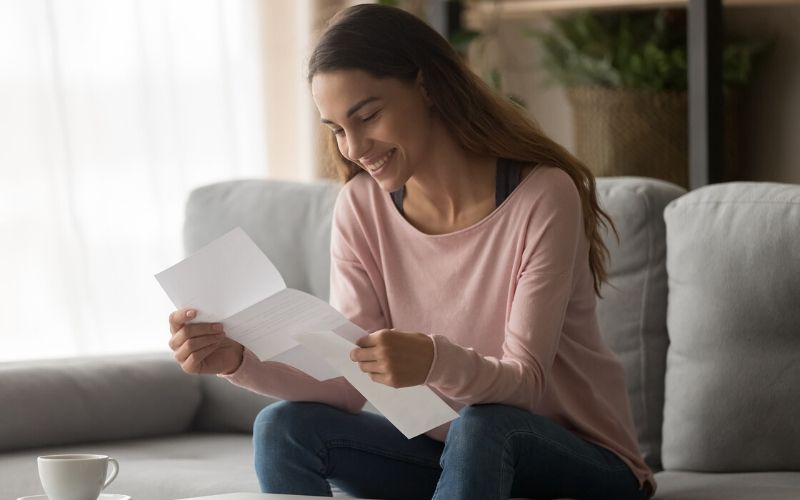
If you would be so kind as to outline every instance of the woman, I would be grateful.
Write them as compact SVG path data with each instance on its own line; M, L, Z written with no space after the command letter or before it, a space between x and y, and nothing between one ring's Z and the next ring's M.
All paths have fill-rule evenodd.
M259 361L251 352L224 336L221 325L187 324L195 311L177 310L170 317L174 355L187 372L219 373L235 384L286 400L263 409L254 426L255 466L264 492L330 496L329 482L355 496L375 498L496 499L514 497L642 499L652 495L656 485L637 448L621 366L599 335L594 302L605 276L606 251L598 227L611 222L597 204L594 178L580 162L545 136L512 103L496 95L467 69L447 42L423 22L399 9L363 4L345 10L335 17L310 58L308 77L315 103L336 147L337 170L345 182L335 205L331 245L331 304L370 334L359 340L350 357L376 382L396 387L427 384L461 413L457 420L409 441L382 416L361 411L365 399L342 378L320 382L284 364Z

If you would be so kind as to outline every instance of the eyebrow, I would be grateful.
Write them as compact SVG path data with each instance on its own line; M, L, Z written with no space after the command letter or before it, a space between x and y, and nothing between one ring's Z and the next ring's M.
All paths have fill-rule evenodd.
M358 102L349 108L346 115L348 119L362 107L371 102L376 101L381 99L378 97L373 96L364 99ZM325 124L336 124L328 119L323 118L322 117L321 122Z

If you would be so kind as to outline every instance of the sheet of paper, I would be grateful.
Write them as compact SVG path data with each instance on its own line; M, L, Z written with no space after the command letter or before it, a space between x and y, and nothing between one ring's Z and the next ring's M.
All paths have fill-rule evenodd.
M341 374L320 357L308 350L303 345L298 345L280 354L269 359L269 361L280 362L300 370L321 381L341 376Z
M330 331L324 332L299 332L294 335L295 340L324 359L344 376L365 398L408 438L412 438L458 417L457 413L429 388L425 386L418 386L397 389L372 381L369 376L360 370L357 364L350 360L349 354L356 345Z
M198 316L193 322L215 322L220 321L286 288L285 282L278 271L272 263L242 229L237 227L173 266L155 275L159 283L177 308L192 307L198 309Z
M262 360L269 359L297 345L292 336L295 332L308 331L331 330L339 328L350 322L325 301L304 292L292 289L284 289L237 313L222 321L227 335L251 349ZM361 337L367 334L359 329Z
M217 239L182 261L154 276L177 308L190 307L198 309L198 317L191 322L220 322L224 325L226 334L252 351L263 361L272 360L285 363L299 369L320 380L341 376L315 355L297 345L290 335L296 331L306 329L330 329L354 332L359 336L367 334L351 323L326 302L303 292L287 288L283 279L275 266L241 228L236 228Z

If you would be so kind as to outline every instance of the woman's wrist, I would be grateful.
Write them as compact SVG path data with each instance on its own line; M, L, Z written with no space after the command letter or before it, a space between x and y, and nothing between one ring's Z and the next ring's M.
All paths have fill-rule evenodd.
M241 367L244 362L244 346L240 345L238 351L238 361L235 365L235 368L229 371L223 372L219 374L223 376L228 376L232 375L238 371Z

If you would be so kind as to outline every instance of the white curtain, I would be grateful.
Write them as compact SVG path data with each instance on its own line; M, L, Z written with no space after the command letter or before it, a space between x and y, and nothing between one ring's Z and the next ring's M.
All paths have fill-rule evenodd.
M182 258L181 233L184 203L191 188L216 181L268 175L263 86L271 68L262 63L261 5L255 0L0 0L0 294L0 360L61 357L127 352L167 350L167 314L174 309L152 275Z

